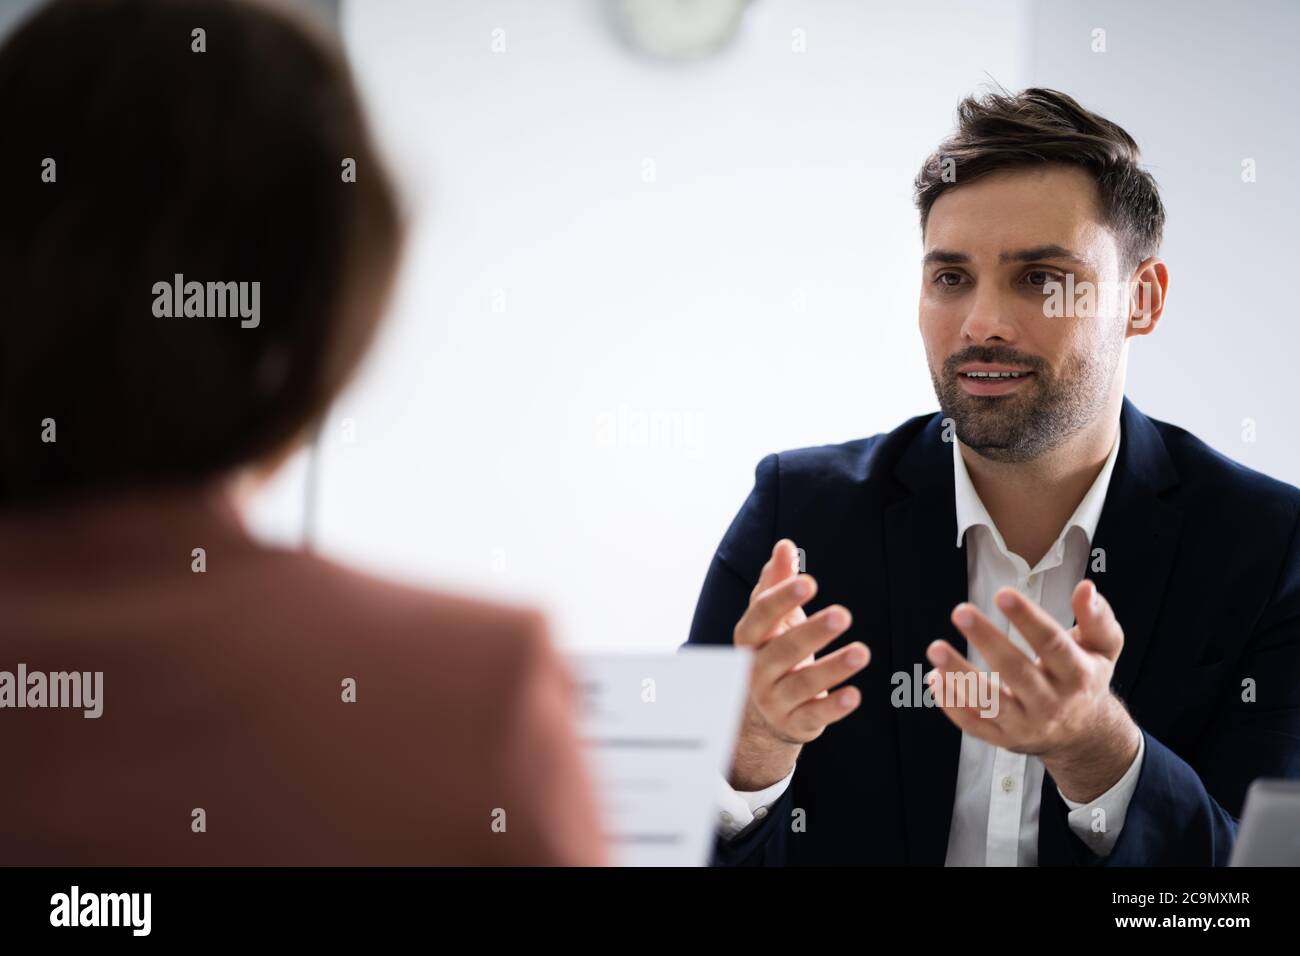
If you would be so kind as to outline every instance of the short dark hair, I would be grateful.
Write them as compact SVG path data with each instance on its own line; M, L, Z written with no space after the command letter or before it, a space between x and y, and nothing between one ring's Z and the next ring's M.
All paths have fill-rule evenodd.
M293 11L248 0L56 0L42 8L0 47L0 396L0 507L10 508L64 493L199 482L278 453L319 418L355 368L373 336L398 259L403 231L396 193L372 142L349 69L330 30ZM233 318L159 318L152 287L179 274L202 283L260 282L260 321L254 329ZM343 181L347 160L355 161L355 181Z
M924 163L916 179L914 196L924 234L931 208L940 195L994 171L1059 163L1084 168L1096 181L1101 221L1116 234L1125 271L1158 252L1166 216L1154 178L1139 166L1140 152L1135 140L1120 126L1086 109L1065 93L1046 88L1029 88L1015 94L1003 90L965 98L957 108L957 128Z

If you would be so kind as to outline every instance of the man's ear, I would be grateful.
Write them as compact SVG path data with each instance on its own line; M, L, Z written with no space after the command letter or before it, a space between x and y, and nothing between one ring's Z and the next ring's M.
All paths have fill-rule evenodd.
M1162 314L1167 294L1169 278L1167 265L1158 257L1150 257L1138 265L1129 282L1128 296L1129 300L1129 318L1126 337L1150 334L1155 328Z

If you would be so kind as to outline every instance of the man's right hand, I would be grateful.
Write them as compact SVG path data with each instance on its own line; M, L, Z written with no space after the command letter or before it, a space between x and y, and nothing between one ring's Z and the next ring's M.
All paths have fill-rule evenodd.
M830 693L831 689L862 669L870 660L869 648L857 641L817 660L814 654L846 631L852 622L848 609L834 604L808 618L801 607L816 594L817 584L810 575L797 573L795 544L786 538L777 543L751 595L749 607L734 630L734 644L755 650L748 698L730 778L731 787L741 791L759 791L783 779L794 766L803 745L819 736L827 725L848 715L860 704L860 692L852 686Z

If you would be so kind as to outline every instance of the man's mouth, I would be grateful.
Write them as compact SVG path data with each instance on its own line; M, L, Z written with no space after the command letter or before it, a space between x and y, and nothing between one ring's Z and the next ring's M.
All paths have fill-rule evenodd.
M1001 366L976 364L972 363L958 370L958 377L964 391L971 395L984 396L993 396L1009 394L1022 388L1025 380L1033 376L1032 371Z

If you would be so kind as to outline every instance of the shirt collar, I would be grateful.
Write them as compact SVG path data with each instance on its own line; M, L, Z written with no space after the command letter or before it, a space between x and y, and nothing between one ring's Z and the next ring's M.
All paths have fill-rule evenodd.
M952 440L954 461L954 481L957 527L956 546L961 547L965 533L971 527L984 524L1000 542L1001 536L974 488L960 451L958 439L954 433ZM1118 454L1122 429L1117 428L1114 442L1101 471L1063 528L1055 545L1059 547L1071 528L1079 527L1091 543L1101 515L1108 487Z

